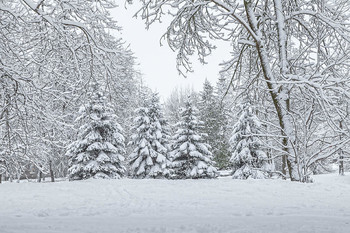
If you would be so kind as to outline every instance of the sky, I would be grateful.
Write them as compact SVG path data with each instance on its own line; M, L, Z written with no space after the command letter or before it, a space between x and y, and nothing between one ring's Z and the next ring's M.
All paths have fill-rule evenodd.
M195 56L192 59L194 69L194 73L189 73L186 78L180 75L176 68L176 52L172 51L165 41L163 41L163 46L160 45L160 38L166 31L168 24L166 21L170 22L170 19L166 20L161 23L155 23L147 30L144 23L140 17L136 18L132 16L136 13L140 6L135 4L131 5L125 5L123 4L112 10L112 16L118 21L118 25L122 27L121 36L126 43L134 53L138 63L138 68L142 74L143 79L147 85L153 90L158 92L163 99L167 98L175 87L192 88L197 91L201 90L206 78L214 85L218 80L220 68L219 64L223 61L229 59L230 51L229 45L220 46L206 59L208 64L202 65Z

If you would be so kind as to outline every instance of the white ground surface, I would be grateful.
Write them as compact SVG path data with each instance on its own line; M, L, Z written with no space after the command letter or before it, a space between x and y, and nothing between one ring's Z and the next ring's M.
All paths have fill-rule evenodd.
M306 233L310 232L325 233L350 233L350 174L344 177L333 174L316 176L314 184L304 184L278 180L250 180L246 181L234 180L228 177L214 180L133 180L129 179L115 180L93 180L73 182L64 181L55 183L7 183L0 184L0 233L7 233L112 233L200 233L295 233L299 232Z

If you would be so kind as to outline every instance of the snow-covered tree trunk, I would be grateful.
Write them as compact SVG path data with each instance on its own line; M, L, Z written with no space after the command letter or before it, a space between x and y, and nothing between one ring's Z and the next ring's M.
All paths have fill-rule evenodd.
M343 150L344 149L340 148L338 154L339 152L339 159L338 157L339 165L339 175L344 176L344 155ZM342 120L340 120L339 125L342 130L343 127Z
M293 156L294 155L291 144L292 138L292 123L289 114L289 97L286 87L276 84L278 83L271 69L267 52L265 49L265 45L261 31L258 27L258 23L253 10L253 1L245 0L245 6L247 14L247 18L249 22L251 30L257 35L254 38L265 80L276 111L281 129L283 150L286 152L283 156L283 174L286 175L288 170L290 180L299 180L299 175L293 170L292 161ZM278 23L280 57L281 69L282 72L286 72L287 67L286 54L286 47L285 45L286 41L283 22ZM277 0L275 2L276 6L276 10L278 13L278 21L284 20L281 10L281 3Z

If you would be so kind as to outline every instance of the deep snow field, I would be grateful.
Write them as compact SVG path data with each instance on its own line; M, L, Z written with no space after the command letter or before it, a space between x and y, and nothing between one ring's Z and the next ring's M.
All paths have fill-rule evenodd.
M0 185L0 233L110 233L188 233L210 233L294 233L298 232L337 233L350 233L350 174L341 178L335 174L314 176L315 183L305 184L280 180L234 180L228 177L211 180L134 180L130 179L112 180L93 180L69 182L65 181L53 183L12 183L6 182Z

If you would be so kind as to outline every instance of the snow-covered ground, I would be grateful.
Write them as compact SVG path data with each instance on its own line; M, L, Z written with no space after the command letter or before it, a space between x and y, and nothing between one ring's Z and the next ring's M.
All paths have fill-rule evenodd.
M102 233L106 232L121 233L185 233L189 232L194 233L257 233L262 232L275 233L318 232L345 233L350 232L350 174L344 177L332 174L314 177L315 183L307 184L278 180L234 180L229 177L213 180L133 180L129 179L113 180L92 180L71 182L65 181L54 183L6 183L0 184L0 233L77 233Z

